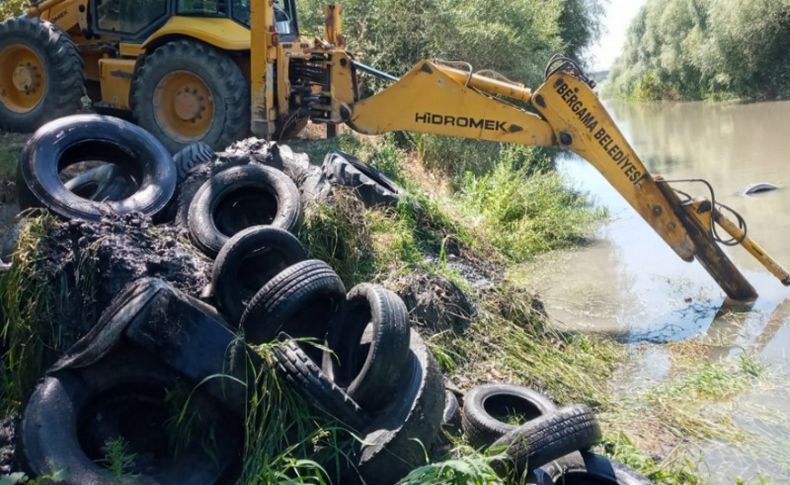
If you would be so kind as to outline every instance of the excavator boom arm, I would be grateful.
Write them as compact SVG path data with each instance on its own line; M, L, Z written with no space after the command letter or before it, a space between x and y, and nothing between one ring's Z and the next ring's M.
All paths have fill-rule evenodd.
M533 92L523 85L450 67L438 61L421 61L407 74L382 92L358 102L344 103L339 110L344 121L354 129L365 134L374 134L392 131L411 131L536 146L559 146L576 153L591 163L680 257L690 262L696 258L731 298L737 300L754 300L757 296L756 291L718 245L711 230L711 224L717 223L739 240L745 248L786 285L790 285L790 275L763 250L713 207L683 201L665 180L651 175L604 107L581 71L571 63L569 69L556 69L548 75L543 85ZM529 102L535 113L516 104Z

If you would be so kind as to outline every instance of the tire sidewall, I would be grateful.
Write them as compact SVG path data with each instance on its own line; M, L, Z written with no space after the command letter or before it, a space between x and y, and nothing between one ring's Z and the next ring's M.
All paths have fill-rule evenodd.
M159 142L143 129L122 120L99 115L75 115L56 120L45 125L28 141L21 155L18 176L24 187L19 188L20 192L28 191L44 206L65 218L97 221L110 212L120 215L138 212L151 216L163 209L173 196L176 184L176 173L169 154ZM114 145L134 159L143 175L140 188L132 195L120 201L98 202L84 199L69 191L59 177L62 160L67 150L82 143L98 143Z

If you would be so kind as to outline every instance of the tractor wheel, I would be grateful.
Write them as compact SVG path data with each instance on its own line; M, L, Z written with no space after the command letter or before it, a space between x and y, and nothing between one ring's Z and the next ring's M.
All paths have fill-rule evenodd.
M83 62L77 47L67 34L52 23L31 17L16 17L0 24L0 129L19 132L32 132L48 121L76 112L80 107L85 83Z
M144 59L136 74L132 88L132 104L134 116L138 124L153 134L173 153L192 143L202 142L219 151L248 133L250 122L250 109L249 86L240 69L228 55L210 46L190 40L179 40L164 44Z

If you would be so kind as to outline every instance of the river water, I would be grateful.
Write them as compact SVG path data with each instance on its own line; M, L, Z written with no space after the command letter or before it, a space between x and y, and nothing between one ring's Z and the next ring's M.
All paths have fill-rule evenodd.
M740 247L725 250L761 295L751 308L725 306L725 295L698 264L681 261L591 165L571 154L562 159L558 167L574 188L589 193L595 204L608 208L611 219L596 231L592 243L576 251L554 253L526 267L527 278L542 296L549 313L561 328L610 334L626 342L654 344L696 338L715 345L711 360L749 349L777 375L790 375L787 351L790 340L790 292ZM669 179L706 178L715 188L716 199L741 212L748 224L749 234L782 264L790 265L790 101L749 104L691 103L642 104L609 103L607 107L651 172ZM738 447L713 442L702 449L712 483L734 483L735 477L752 477L760 471L774 483L790 483L790 453L777 452L790 449L790 420L785 418L790 410L790 391L780 384L769 389L752 389L729 405L743 408L735 423L760 435L761 447ZM662 380L670 371L669 359L656 344L637 367L631 385L642 386ZM764 181L784 188L752 197L742 195L745 186ZM677 188L696 195L709 195L703 185L678 184ZM761 413L751 411L759 405Z

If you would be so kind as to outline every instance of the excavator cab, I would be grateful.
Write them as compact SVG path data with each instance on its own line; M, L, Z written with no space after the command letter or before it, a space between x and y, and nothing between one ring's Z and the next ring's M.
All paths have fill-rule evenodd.
M92 32L101 35L116 36L126 40L144 40L164 25L172 17L228 18L248 28L250 27L250 0L139 0L132 2L125 0L96 0L90 3ZM273 5L276 31L285 41L295 39L299 33L295 0L276 0Z

